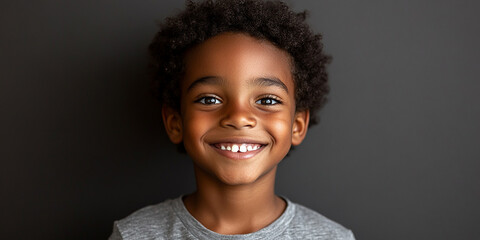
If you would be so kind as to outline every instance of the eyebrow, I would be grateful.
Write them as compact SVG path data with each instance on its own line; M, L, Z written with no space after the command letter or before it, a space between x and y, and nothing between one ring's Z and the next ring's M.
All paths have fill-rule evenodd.
M187 88L187 92L191 91L193 89L199 85L220 85L224 83L224 80L221 78L213 76L204 76L206 77L202 77L196 80Z
M264 77L262 78L258 78L254 80L254 84L256 85L263 86L274 86L278 87L282 89L287 93L288 93L288 89L286 85L279 79L275 77L270 77L268 78Z
M287 93L288 93L288 89L286 85L279 79L275 77L263 77L259 78L256 78L253 82L254 85L261 86L273 86L278 87L285 91ZM191 91L191 90L200 85L221 85L225 83L224 79L214 76L206 76L200 78L196 80L187 88L187 92Z

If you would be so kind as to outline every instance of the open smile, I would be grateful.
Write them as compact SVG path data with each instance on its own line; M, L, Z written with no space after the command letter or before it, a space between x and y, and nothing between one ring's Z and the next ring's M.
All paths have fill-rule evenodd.
M259 149L264 145L260 144L256 144L244 143L240 144L234 143L220 143L213 145L217 148L224 151L230 151L235 153L238 152L242 152L242 153L254 151Z
M245 143L229 142L222 142L218 143L210 144L213 148L216 151L220 154L228 158L238 160L251 158L263 150L266 144L256 143L249 143L243 142Z

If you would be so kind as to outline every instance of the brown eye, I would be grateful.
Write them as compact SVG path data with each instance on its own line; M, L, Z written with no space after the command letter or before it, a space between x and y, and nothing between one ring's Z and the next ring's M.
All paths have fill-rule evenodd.
M205 105L209 105L220 104L221 102L220 100L214 97L203 97L194 102L197 102Z
M263 98L256 101L257 104L266 105L273 105L280 104L281 102L275 99L271 98Z

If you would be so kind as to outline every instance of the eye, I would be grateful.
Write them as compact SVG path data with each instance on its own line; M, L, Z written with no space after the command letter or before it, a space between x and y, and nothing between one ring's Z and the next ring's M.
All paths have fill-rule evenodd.
M205 105L209 105L220 104L221 102L218 98L210 96L206 96L208 97L202 97L195 101L195 102L200 103Z
M257 104L264 105L274 105L279 104L282 102L278 100L271 97L264 97L266 98L262 98L256 101Z

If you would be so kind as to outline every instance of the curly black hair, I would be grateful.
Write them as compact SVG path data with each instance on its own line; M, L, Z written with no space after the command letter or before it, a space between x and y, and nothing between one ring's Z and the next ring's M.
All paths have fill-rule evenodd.
M149 48L152 58L154 92L160 102L178 110L180 105L180 83L185 69L184 58L187 52L195 46L219 34L227 32L243 33L259 39L268 41L291 55L293 68L292 73L295 85L295 101L297 111L310 109L310 126L317 123L316 113L325 103L329 88L327 80L326 64L330 61L330 57L324 54L321 34L314 34L306 22L306 11L298 13L293 12L286 4L280 1L244 0L207 0L199 2L188 0L186 4L186 9L175 16L168 18L160 24L160 28Z

